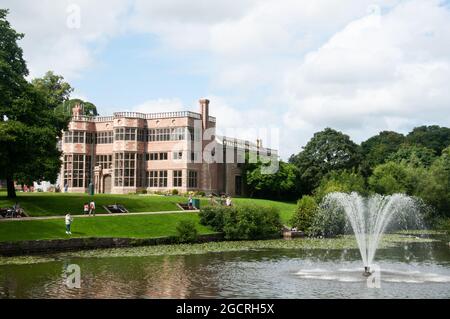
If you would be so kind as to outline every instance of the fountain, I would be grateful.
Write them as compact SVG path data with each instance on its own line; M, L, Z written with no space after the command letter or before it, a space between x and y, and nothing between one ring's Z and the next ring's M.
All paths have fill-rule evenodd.
M351 227L356 238L364 266L364 271L363 275L367 277L372 274L371 269L372 263L379 243L388 226L407 226L410 217L413 217L415 223L420 220L418 219L416 200L403 194L397 194L386 196L375 194L365 198L354 192L350 194L342 193L331 193L326 196L323 201L323 205L344 210L347 220Z

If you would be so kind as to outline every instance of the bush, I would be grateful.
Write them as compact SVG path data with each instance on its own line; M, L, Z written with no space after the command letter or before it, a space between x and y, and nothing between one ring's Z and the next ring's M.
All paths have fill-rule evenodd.
M317 203L314 197L305 195L298 202L296 211L293 216L290 222L292 226L309 234L309 232L318 209Z
M333 203L326 203L320 205L309 229L308 234L310 236L319 237L317 236L329 237L333 237L344 234L346 229L346 219L344 210L340 207L332 204Z
M142 189L141 191L140 189L140 194L147 194L148 193L146 189Z
M179 195L179 191L177 189L173 189L172 191L172 195Z
M196 241L198 237L198 232L196 227L195 222L194 222L190 220L183 220L178 223L176 228L178 241L181 243L191 243Z
M203 197L207 194L203 191L198 191L200 192L197 192L196 196L200 196Z
M275 238L279 236L282 225L281 224L279 212L276 208L270 207L250 205L235 207L207 207L201 210L200 216L202 224L212 227L216 231L224 233L225 239L232 240L245 240L262 239Z
M342 192L346 193L357 192L363 195L367 193L365 185L365 181L363 176L353 171L341 170L343 171L333 171L323 178L318 187L315 189L314 194L317 203L322 201L322 200L327 194L335 192Z

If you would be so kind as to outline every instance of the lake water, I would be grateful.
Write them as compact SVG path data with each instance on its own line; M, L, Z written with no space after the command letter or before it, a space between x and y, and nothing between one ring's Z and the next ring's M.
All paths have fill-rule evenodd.
M446 242L406 244L395 248L379 249L375 261L380 268L380 288L368 288L366 278L362 276L362 265L358 250L322 250L271 249L252 251L197 254L193 255L160 256L107 257L95 258L58 256L55 261L28 264L0 265L0 298L450 298L450 247ZM69 264L78 264L81 270L81 287L69 289L66 285L66 269Z

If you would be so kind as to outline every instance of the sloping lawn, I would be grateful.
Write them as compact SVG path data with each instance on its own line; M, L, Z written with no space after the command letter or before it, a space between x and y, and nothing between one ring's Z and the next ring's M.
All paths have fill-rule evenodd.
M188 200L180 196L150 196L128 195L97 194L93 196L80 193L18 193L16 200L25 211L31 216L49 216L64 215L68 212L74 215L83 214L83 204L94 199L97 208L96 213L107 213L102 205L122 204L131 212L146 212L169 211L177 211L181 209L175 204L185 202ZM9 207L13 206L15 201L6 198L6 193L0 195L0 207Z
M204 234L213 233L213 231L199 224L199 216L195 213L175 213L171 214L139 215L110 216L82 218L74 217L74 221L72 225L72 235L65 235L65 223L63 218L25 221L10 221L0 222L0 242L5 241L39 240L48 239L62 239L78 237L104 237L127 238L150 238L176 235L176 227L179 221L184 220L192 220L196 223L199 234Z
M42 216L50 216L65 215L68 211L73 215L83 214L82 209L84 203L89 201L93 198L96 203L97 213L102 214L107 213L102 205L122 204L131 212L146 212L169 211L176 211L180 210L176 203L186 203L188 198L180 196L132 195L98 194L91 196L80 193L18 193L17 201L31 217ZM281 219L284 224L289 224L289 220L294 212L297 204L288 202L279 202L270 200L243 198L233 198L234 205L249 204L277 207L280 211ZM0 207L9 207L13 206L15 201L6 198L6 192L0 193ZM208 204L209 199L205 198L200 200L202 207Z
M283 224L287 225L291 224L289 222L296 209L296 203L290 202L281 202L269 200L261 199L239 198L232 199L236 205L245 204L255 204L257 205L274 207L279 208L281 220Z

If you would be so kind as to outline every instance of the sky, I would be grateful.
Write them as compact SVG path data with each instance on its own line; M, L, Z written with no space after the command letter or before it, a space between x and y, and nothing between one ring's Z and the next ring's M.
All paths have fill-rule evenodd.
M233 137L254 139L261 137L265 146L277 148L283 160L300 150L316 132L328 127L340 130L359 143L383 130L392 130L407 134L414 126L435 124L450 127L450 6L448 1L428 0L325 0L242 0L238 1L220 0L77 0L1 0L0 7L10 9L9 20L14 28L26 36L20 41L30 72L30 78L41 77L49 70L61 75L74 87L73 96L95 103L101 115L109 115L118 111L155 112L185 110L199 111L198 100L204 97L210 99L210 113L217 118L219 132Z

